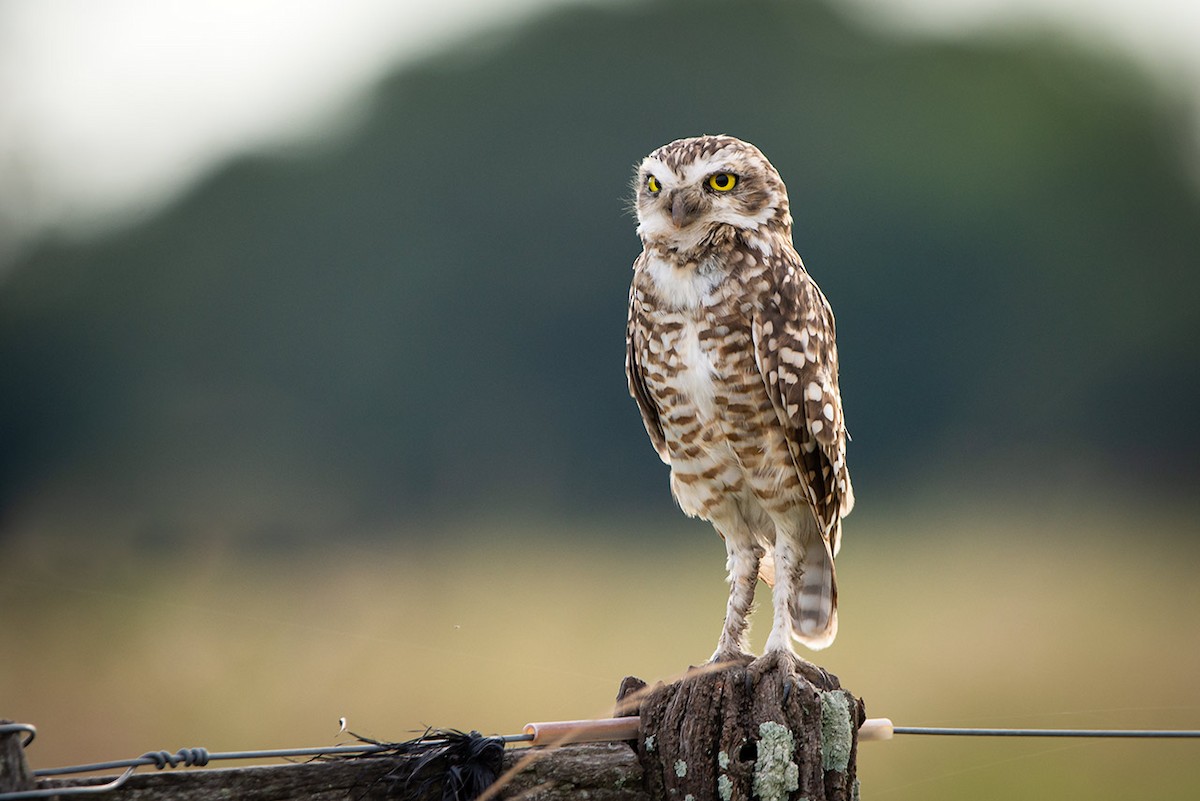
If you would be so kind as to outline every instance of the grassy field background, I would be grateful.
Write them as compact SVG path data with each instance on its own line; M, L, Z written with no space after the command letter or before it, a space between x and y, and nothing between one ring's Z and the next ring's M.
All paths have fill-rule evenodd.
M28 756L35 767L129 757L150 750L200 745L217 750L319 745L338 742L338 717L346 716L351 730L377 738L404 739L428 724L510 734L530 721L607 715L621 677L668 678L711 653L724 608L723 548L705 525L684 523L662 532L625 524L515 525L464 521L377 540L287 552L247 552L212 541L193 551L145 552L36 531L9 544L0 563L0 715L36 724L41 732ZM1200 552L1192 510L1032 509L992 502L930 516L913 508L854 515L839 563L843 626L836 645L816 658L866 701L869 715L890 717L899 725L1200 728ZM942 798L1179 798L1200 795L1200 743L909 738L863 746L859 767L865 798L895 800ZM765 602L755 614L754 646L760 650L770 625Z

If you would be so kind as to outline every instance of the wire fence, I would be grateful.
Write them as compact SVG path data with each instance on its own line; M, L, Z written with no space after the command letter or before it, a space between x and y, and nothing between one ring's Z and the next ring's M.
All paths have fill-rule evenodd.
M182 767L203 767L212 762L228 760L313 759L338 757L397 756L445 746L464 739L480 742L494 742L501 746L534 740L534 734L484 736L476 732L464 733L455 730L430 730L415 739L393 743L374 741L359 736L359 743L333 746L212 752L202 747L183 748L173 753L165 750L148 752L136 758L89 763L33 770L32 774L38 779L124 769L122 773L110 782L95 785L0 792L0 801L103 793L117 789L125 783L139 767L152 765L158 769ZM19 732L27 735L21 747L28 747L37 736L37 728L30 724L13 723L0 725L0 734Z
M229 760L314 759L343 757L398 756L446 746L465 738L477 742L490 742L502 747L514 744L535 742L537 735L529 731L521 734L485 736L475 732L429 729L417 738L400 742L380 742L349 733L359 739L359 743L333 746L213 752L202 747L184 748L172 753L165 750L148 752L132 759L115 760L33 770L32 775L40 778L123 770L119 776L104 784L24 790L0 793L0 801L103 793L120 788L139 767L152 766L159 770L181 767L203 767L212 762ZM896 735L914 735L992 737L1185 739L1200 738L1200 730L1017 728L926 727L893 726L890 731ZM21 733L26 735L21 747L26 748L36 739L37 729L32 724L12 723L0 725L0 734Z
M1133 730L1111 729L993 728L904 727L893 727L893 734L916 735L1030 737L1098 738L1200 738L1200 730Z

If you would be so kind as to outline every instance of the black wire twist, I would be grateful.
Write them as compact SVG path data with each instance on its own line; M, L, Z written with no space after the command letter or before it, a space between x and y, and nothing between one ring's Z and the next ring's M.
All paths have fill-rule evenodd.
M138 761L144 764L147 759L152 760L157 769L163 769L168 766L175 768L182 764L187 767L202 767L208 764L210 755L207 749L201 747L180 749L175 755L164 750L155 752L148 752L140 757Z

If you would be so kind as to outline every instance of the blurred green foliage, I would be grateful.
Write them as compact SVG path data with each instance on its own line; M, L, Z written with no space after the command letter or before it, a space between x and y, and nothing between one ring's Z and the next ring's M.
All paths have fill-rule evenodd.
M0 282L0 538L21 522L61 513L118 521L156 539L220 528L238 536L273 539L334 530L351 532L452 510L592 514L618 507L672 515L664 471L648 445L622 376L623 327L630 264L639 249L626 197L633 164L659 143L698 133L728 132L759 144L789 183L799 250L837 312L853 469L862 501L948 481L1053 494L1064 486L1123 493L1136 504L1151 490L1184 490L1199 476L1200 320L1200 195L1184 169L1189 142L1184 105L1125 64L1045 36L945 44L900 40L869 32L815 3L678 1L558 12L520 30L469 41L379 83L363 126L306 153L263 154L231 163L170 208L126 229L83 244L47 240Z

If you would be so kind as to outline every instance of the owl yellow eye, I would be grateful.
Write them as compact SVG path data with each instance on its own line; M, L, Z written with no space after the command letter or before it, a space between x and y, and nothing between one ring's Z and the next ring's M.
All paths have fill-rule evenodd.
M737 177L730 173L724 172L719 172L710 176L707 182L710 188L719 192L725 192L730 190L737 184Z
M652 175L648 176L646 185L648 190L651 194L656 194L662 189L657 179Z

